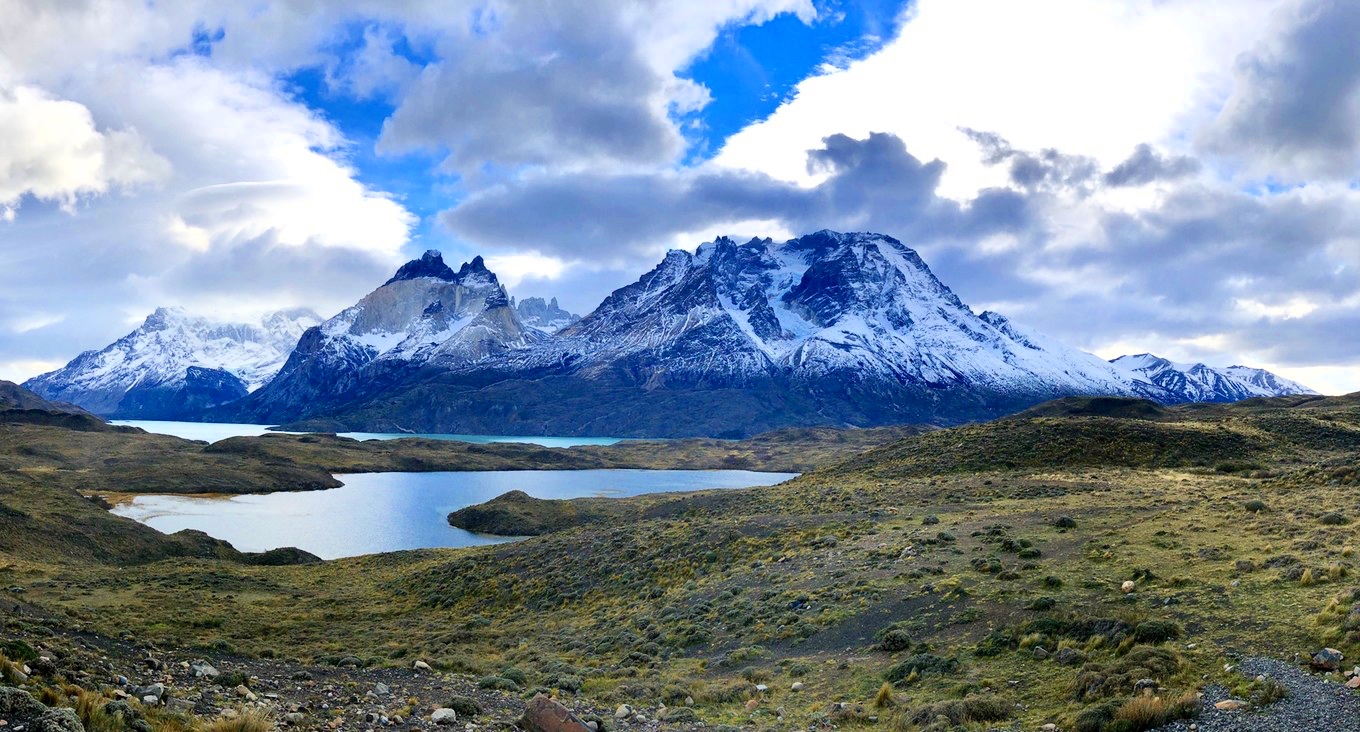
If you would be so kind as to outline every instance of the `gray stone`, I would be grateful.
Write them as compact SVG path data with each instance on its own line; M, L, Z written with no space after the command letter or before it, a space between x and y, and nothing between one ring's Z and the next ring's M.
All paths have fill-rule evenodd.
M203 660L197 660L190 663L190 668L195 677L213 679L217 678L220 674L218 670L208 662Z
M436 724L441 725L450 725L455 723L457 719L457 713L452 708L436 708L431 715L431 721Z
M63 708L49 710L35 720L30 728L31 732L85 732L83 725L73 710Z
M1329 671L1335 671L1339 669L1341 663L1344 659L1344 655L1338 650L1331 648L1325 648L1312 656L1311 663L1314 669Z

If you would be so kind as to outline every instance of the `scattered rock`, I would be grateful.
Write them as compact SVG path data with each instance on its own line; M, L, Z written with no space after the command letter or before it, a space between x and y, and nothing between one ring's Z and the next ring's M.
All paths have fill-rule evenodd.
M615 719L623 720L633 715L633 710L628 704L620 704L616 710L615 715Z
M520 720L520 727L529 732L589 732L591 728L562 704L542 694L538 694L529 701Z
M431 715L431 721L438 725L453 725L457 720L457 714L455 710L445 707L441 707L434 710Z
M1136 586L1134 582L1130 580L1127 580L1122 583L1121 587L1121 591L1125 594L1130 594L1134 592L1136 588Z
M190 668L196 678L216 679L221 673L212 665L208 661L197 660L190 663Z
M1240 700L1230 698L1218 702L1214 705L1216 709L1223 711L1237 711L1245 708L1249 706L1247 702Z
M790 690L794 692L798 692L802 691L805 687L804 683L800 681L801 682L795 682L791 685Z
M1356 676L1349 679L1345 684L1346 687L1352 689L1360 689L1360 676Z
M1053 655L1053 659L1057 664L1065 666L1075 666L1084 663L1087 659L1084 653L1072 648L1061 648Z
M285 723L294 726L302 724L306 716L299 712L291 712L284 715L284 719Z
M426 662L422 660L416 660L413 665L413 669L419 671L431 671L432 667Z
M1340 651L1332 648L1325 648L1312 656L1310 665L1315 669L1327 671L1335 671L1339 669L1344 657Z
M375 685L373 690L376 695L381 696L385 696L390 694L390 688L385 684L381 682L377 682Z
M1049 652L1041 646L1036 646L1033 650L1033 657L1037 660L1043 660L1049 657Z

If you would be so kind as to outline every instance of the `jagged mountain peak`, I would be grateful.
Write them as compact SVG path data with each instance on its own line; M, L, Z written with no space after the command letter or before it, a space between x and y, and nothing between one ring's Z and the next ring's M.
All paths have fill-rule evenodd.
M1248 398L1318 393L1307 387L1262 369L1240 366L1222 368L1212 367L1200 362L1190 363L1175 362L1150 353L1121 356L1111 360L1113 364L1150 381L1169 392L1169 401L1190 402L1230 402Z
M546 333L555 333L580 320L579 316L564 309L560 306L556 297L546 301L539 297L527 297L517 303L511 297L511 305L516 308L520 317L526 325Z
M385 282L384 286L401 281L422 278L431 278L448 281L456 279L458 275L444 262L442 255L438 250L429 249L418 259L412 260L402 265L391 279Z

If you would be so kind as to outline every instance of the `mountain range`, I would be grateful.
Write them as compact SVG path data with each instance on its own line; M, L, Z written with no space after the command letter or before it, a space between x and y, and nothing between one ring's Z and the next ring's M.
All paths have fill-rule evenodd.
M23 385L44 398L72 403L95 413L117 418L180 419L199 414L205 409L237 400L268 382L277 373L305 331L322 320L310 310L296 309L269 313L257 323L222 322L190 314L179 308L159 308L134 330L103 349L83 352L62 368L31 379Z
M335 317L309 325L273 363L277 372L251 371L252 384L224 360L194 361L209 327L151 328L153 320L103 351L83 354L65 368L27 382L35 392L105 413L285 424L306 428L389 431L636 436L743 436L783 426L868 425L914 422L947 424L996 417L1054 397L1077 395L1139 396L1162 402L1229 401L1248 397L1311 392L1300 385L1256 369L1177 364L1145 354L1105 361L990 312L976 314L942 283L914 251L887 235L822 231L787 241L715 239L692 252L671 250L652 271L610 295L592 312L580 318L541 298L514 301L479 256L453 271L434 250L402 266L392 278ZM171 386L143 396L134 394L147 381ZM128 385L120 397L103 384ZM137 379L134 365L155 377Z

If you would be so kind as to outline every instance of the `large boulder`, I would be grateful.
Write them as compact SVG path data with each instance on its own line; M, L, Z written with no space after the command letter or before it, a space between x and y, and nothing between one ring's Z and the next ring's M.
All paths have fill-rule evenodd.
M0 719L4 719L10 729L23 728L31 732L85 732L83 724L71 709L50 709L23 690L0 686Z
M528 702L519 725L528 732L593 732L588 725L563 705L543 694L538 694Z

